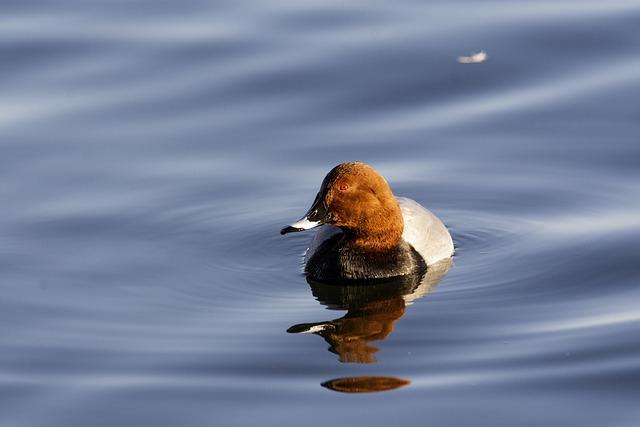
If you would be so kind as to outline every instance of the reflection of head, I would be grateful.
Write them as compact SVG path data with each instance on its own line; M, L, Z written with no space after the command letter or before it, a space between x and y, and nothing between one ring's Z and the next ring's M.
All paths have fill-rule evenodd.
M364 393L386 391L393 390L410 384L411 382L405 379L392 377L361 376L363 377L349 377L332 379L321 384L322 386L331 390L346 393Z
M351 309L344 317L317 325L314 333L323 337L330 345L330 351L338 354L341 362L354 363L372 363L376 361L373 355L379 349L368 345L372 342L385 339L392 330L395 322L404 314L405 301L399 296L368 302L360 307Z
M450 260L443 264L438 264L429 268L424 275L404 276L390 280L350 285L333 285L308 280L314 295L321 303L331 309L348 310L345 316L329 321L295 325L287 330L291 333L312 333L322 336L330 346L329 350L337 354L341 362L350 363L375 363L374 355L379 349L369 345L375 341L384 340L392 332L395 322L404 314L406 305L428 293L449 269Z

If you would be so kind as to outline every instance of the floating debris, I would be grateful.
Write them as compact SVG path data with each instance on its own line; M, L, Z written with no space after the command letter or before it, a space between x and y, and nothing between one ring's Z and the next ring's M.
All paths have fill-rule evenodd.
M462 64L476 64L484 62L488 59L488 54L483 50L481 51L473 54L469 56L462 56L458 57L458 62Z

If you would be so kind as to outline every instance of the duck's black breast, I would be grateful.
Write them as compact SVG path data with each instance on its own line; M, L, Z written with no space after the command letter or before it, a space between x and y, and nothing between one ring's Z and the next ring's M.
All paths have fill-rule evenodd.
M390 251L384 252L373 252L358 250L346 244L345 236L340 233L323 242L309 258L305 267L305 271L310 278L321 281L358 280L383 279L419 273L425 271L426 263L413 247L403 240L397 247Z

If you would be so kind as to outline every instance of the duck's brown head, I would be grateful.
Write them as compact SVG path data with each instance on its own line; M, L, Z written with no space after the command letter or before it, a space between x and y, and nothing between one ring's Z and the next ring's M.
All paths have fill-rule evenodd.
M400 207L384 177L367 164L359 162L341 163L332 169L325 178L313 204L305 216L297 222L281 230L281 234L309 229L324 224L332 224L342 229L350 245L369 251L384 251L394 247L400 243L404 225Z

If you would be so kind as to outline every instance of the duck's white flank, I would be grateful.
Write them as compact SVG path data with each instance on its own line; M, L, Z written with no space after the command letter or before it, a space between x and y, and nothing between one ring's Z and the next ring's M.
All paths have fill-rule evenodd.
M453 241L447 229L441 221L430 211L412 199L401 197L396 197L400 205L404 221L403 239L413 246L413 247L423 258L427 265L431 265L441 260L451 257L454 251Z

